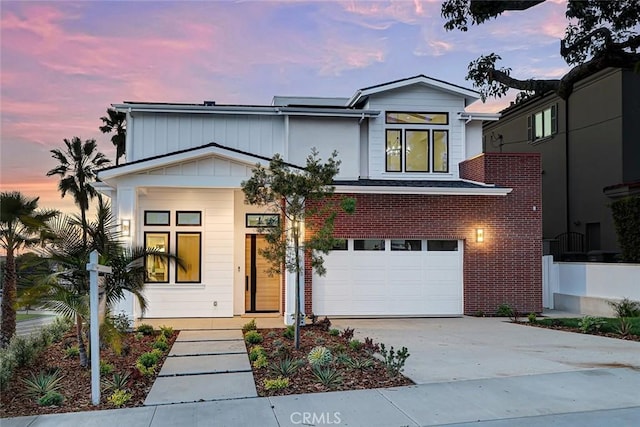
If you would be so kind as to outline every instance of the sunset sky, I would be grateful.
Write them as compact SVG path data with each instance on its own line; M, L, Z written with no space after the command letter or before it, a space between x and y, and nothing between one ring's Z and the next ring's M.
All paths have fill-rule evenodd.
M268 105L273 95L350 96L359 88L421 74L471 88L471 83L464 80L469 62L484 53L498 52L515 77L558 78L568 70L559 53L559 41L566 25L564 1L549 1L523 13L513 12L465 32L445 32L440 14L440 2L406 1L375 2L371 1L191 1L174 2L160 1L1 1L1 88L0 99L1 133L1 191L18 190L30 197L40 196L39 206L72 212L76 210L69 195L63 201L57 191L58 177L46 178L45 173L56 165L49 151L63 146L63 138L97 139L99 149L114 160L115 151L109 136L99 133L100 118L111 104L126 101L179 102L198 103L209 99L225 105L230 103ZM510 98L474 104L472 110L496 112L508 104Z

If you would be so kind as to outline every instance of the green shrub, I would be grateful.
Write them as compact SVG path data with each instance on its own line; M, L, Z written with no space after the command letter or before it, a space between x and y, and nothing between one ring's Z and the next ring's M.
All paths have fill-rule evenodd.
M26 394L35 399L37 399L45 395L49 392L59 390L61 386L60 382L62 377L57 369L51 372L46 372L42 371L37 374L32 373L30 378L23 378L22 381L25 386L25 390Z
M102 376L111 374L114 370L114 366L110 364L103 362L105 361L100 361L100 375Z
M534 324L538 323L537 322L537 317L536 313L533 313L533 312L528 315L528 319L529 323Z
M626 338L627 337L631 334L632 330L632 324L629 319L630 318L624 317L620 317L619 320L619 324L616 329L616 332L621 335L621 336Z
M625 298L618 302L612 301L608 301L608 303L613 309L615 313L617 318L636 317L640 317L640 302L635 301Z
M256 319L252 319L252 320L248 322L242 326L242 333L245 334L250 331L253 331L257 330Z
M508 304L504 303L499 305L496 311L496 316L499 317L512 317L514 312L513 308Z
M605 322L603 318L589 316L585 316L578 322L578 327L582 333L591 333L599 331L602 326Z
M136 329L136 331L143 334L144 335L150 335L154 334L154 327L148 324L140 324Z
M0 350L0 391L6 390L12 378L14 370L17 368L17 362L13 353L7 350Z
M369 358L365 358L353 357L355 358L350 358L346 361L345 365L352 369L364 370L371 369L374 365L373 361Z
M161 337L162 335L167 341L170 337L171 338L174 332L174 330L172 327L162 325L164 326L160 326Z
M257 358L253 363L254 368L264 368L268 366L269 364L266 354L260 354Z
M332 336L339 336L340 332L339 329L333 328L329 330L329 335Z
M295 330L293 325L290 325L284 330L283 335L286 338L290 340L293 340L295 336Z
M380 353L383 358L383 362L389 375L392 377L396 377L402 372L407 359L410 355L407 348L403 347L396 352L393 346L387 351L384 344L380 344Z
M167 351L169 347L166 341L160 341L156 340L153 345L153 349L157 349L163 352Z
M270 365L270 372L275 375L287 377L291 376L296 373L299 367L300 367L305 363L301 360L297 359L293 359L286 357L288 358L281 359L275 362Z
M78 358L80 353L79 354L79 349L78 345L74 345L65 349L65 358Z
M51 337L52 342L60 342L71 326L71 322L68 318L62 317L56 317L53 322L45 327L44 329L47 329Z
M268 332L266 336L268 338L274 338L278 336L277 332L272 330Z
M57 391L49 391L38 399L38 404L41 406L61 406L64 400L64 396Z
M307 356L308 361L312 367L323 366L328 365L332 360L332 356L331 352L327 347L321 346L317 346L312 349Z
M116 407L120 407L124 406L128 402L129 402L131 398L131 394L121 389L117 389L107 399L109 403Z
M122 374L114 372L111 379L105 378L101 379L101 384L104 390L107 391L126 390L128 382L129 377L129 373L126 372Z
M262 335L258 332L254 330L250 330L245 334L244 338L247 343L252 344L256 344L260 343L264 340L263 339Z
M630 196L615 201L610 205L617 235L622 254L622 260L625 262L636 263L640 263L640 196Z
M162 356L162 352L156 349L155 349L150 352L143 353L137 358L136 366L143 375L151 375L155 370L155 366L158 362Z
M120 314L110 316L111 322L117 331L122 334L130 332L132 327L132 323L129 318L125 313L118 313Z
M10 340L9 349L14 355L18 366L25 366L31 364L34 359L38 356L39 350L39 346L29 335L28 337L16 335Z
M265 379L263 380L263 384L265 389L271 391L280 390L288 387L289 385L289 378L277 377L279 378L271 379Z
M356 339L354 339L349 342L349 348L354 351L360 351L363 346L363 343Z
M260 355L264 355L266 358L266 352L265 350L262 346L258 345L254 345L256 346L252 346L249 352L249 358L251 362L257 360Z
M329 367L316 366L312 368L312 372L315 378L323 385L328 388L333 388L342 383L343 379L339 372L335 368Z

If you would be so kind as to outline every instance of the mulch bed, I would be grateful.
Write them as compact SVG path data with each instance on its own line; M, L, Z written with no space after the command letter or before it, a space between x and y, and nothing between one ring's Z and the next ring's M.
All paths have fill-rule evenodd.
M65 349L71 345L77 344L74 332L68 332L61 342L51 344L37 359L32 365L17 369L7 390L3 392L1 398L0 417L10 417L45 414L110 409L114 409L113 405L107 402L110 393L101 392L101 405L94 406L91 402L91 369L80 367L78 358L65 358ZM144 401L160 370L168 352L163 355L153 376L145 376L141 375L135 365L138 357L143 353L151 351L156 337L151 335L136 338L134 333L128 333L123 340L123 350L122 355L118 356L109 348L101 350L101 361L114 365L114 372L124 373L129 372L128 390L132 395L131 400L121 407L132 407L143 406ZM55 368L59 369L63 377L61 381L62 386L59 392L65 397L62 406L55 406L43 407L25 394L21 378L30 378L31 372L35 374ZM179 331L175 331L168 341L170 349L177 336Z
M274 341L279 340L285 345L287 358L304 360L305 364L298 369L295 374L289 377L290 384L287 388L280 390L266 390L263 383L264 379L272 379L279 376L270 372L269 367L261 368L252 367L256 388L259 396L275 396L305 393L314 393L332 391L357 390L413 385L412 381L400 374L396 377L390 377L383 363L369 354L365 349L353 350L349 348L349 341L341 336L332 336L321 326L309 325L301 328L300 350L295 350L293 341L282 336L285 329L258 329L263 337L263 342L259 344L266 350L270 362L277 360L278 356L273 354L276 349ZM319 345L329 348L334 356L339 352L347 353L351 357L363 358L368 357L373 359L373 367L365 370L349 368L339 363L334 362L330 365L338 370L343 379L342 383L332 388L324 387L313 375L311 366L307 362L307 356L311 349ZM253 345L247 344L248 352Z
M535 327L550 329L583 334L583 333L579 328L575 328L566 326L558 325L549 325L537 323L533 324L532 323L518 322L518 324ZM640 335L636 335L630 334L626 336L621 335L616 333L606 332L601 332L597 331L587 333L587 334L600 336L617 339L640 342Z

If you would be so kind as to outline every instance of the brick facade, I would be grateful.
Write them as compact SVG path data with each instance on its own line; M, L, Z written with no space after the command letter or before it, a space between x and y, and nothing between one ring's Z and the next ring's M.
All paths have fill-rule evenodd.
M356 213L352 215L339 215L335 223L335 236L343 238L391 238L458 239L464 241L463 269L464 297L464 314L473 314L480 311L492 315L500 304L507 303L525 313L542 311L541 256L542 252L541 179L540 157L535 154L487 153L460 163L460 178L512 188L512 192L505 196L486 195L460 196L452 195L352 194L347 195L356 199ZM311 313L313 292L311 266L307 256L305 268L305 312ZM484 243L476 243L475 228L484 228Z

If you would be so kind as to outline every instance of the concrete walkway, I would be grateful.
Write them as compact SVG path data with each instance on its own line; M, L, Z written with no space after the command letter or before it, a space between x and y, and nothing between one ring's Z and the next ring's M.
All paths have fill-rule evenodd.
M257 393L255 387L252 372L241 331L236 330L188 330L180 332L150 392L145 401L145 405L155 405L256 397Z

